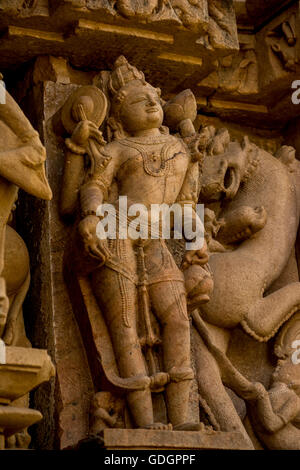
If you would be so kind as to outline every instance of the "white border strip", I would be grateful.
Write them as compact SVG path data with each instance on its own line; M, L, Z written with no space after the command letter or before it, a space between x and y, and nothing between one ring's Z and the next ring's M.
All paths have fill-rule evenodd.
M6 104L6 89L5 84L3 80L1 80L1 73L0 75L0 104Z
M0 339L0 364L6 364L6 347L4 341Z

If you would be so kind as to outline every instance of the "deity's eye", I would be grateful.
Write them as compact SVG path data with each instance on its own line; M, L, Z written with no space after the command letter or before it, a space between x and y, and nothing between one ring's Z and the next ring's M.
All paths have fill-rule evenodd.
M130 101L130 104L134 104L142 102L147 100L147 96L145 95L141 95L136 97Z

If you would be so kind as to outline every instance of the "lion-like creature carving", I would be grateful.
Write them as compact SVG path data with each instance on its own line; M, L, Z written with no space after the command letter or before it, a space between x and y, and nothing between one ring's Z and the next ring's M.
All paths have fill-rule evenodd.
M208 322L221 328L232 329L240 324L246 332L259 341L265 342L274 336L282 324L286 322L300 307L300 282L293 282L272 293L267 292L279 277L287 265L295 244L299 220L299 210L296 189L287 167L281 160L262 150L245 138L241 144L229 141L225 131L221 131L214 140L204 163L201 199L207 202L221 201L220 217L229 223L230 230L221 224L220 234L223 244L225 239L232 245L231 250L211 255L210 265L214 275L215 288L210 301L201 308L203 318Z

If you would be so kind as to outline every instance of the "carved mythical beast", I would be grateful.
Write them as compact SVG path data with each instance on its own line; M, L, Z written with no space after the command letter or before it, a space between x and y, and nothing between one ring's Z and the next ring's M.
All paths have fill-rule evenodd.
M225 384L247 403L249 415L255 432L268 448L284 449L297 448L297 435L294 431L299 409L298 397L299 369L291 364L290 358L285 359L284 376L281 363L274 371L271 388L268 393L260 383L251 383L251 377L244 377L226 355L232 330L240 325L251 337L260 342L266 342L276 335L282 325L292 344L297 338L294 333L295 312L300 308L300 286L295 257L295 245L299 221L299 186L300 164L295 158L295 149L283 146L275 157L254 145L245 137L241 143L231 142L228 131L208 128L211 137L203 167L202 184L200 200L212 204L206 215L207 242L211 250L210 265L214 279L214 290L208 303L201 306L201 315L193 312L193 323L211 354L207 353L200 340L196 338L198 351L196 361L198 383L200 396L210 413L217 429L226 430L238 429L243 432L241 421L224 388ZM276 390L276 401L272 399Z
M204 163L201 199L207 202L222 201L220 216L227 224L220 229L220 236L231 245L231 250L211 255L210 266L214 274L214 291L209 302L201 308L202 316L207 322L222 328L231 329L240 324L246 332L259 341L266 342L276 334L282 324L288 320L300 307L300 282L293 282L271 293L267 292L285 269L293 252L297 234L299 219L299 209L296 190L286 166L272 155L253 144L245 137L242 144L227 141L223 152L207 156ZM243 242L238 245L233 245L237 242Z

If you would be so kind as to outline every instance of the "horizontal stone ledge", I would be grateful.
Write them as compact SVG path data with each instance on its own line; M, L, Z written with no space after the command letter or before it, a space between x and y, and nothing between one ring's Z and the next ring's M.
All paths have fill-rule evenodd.
M13 38L19 38L30 37L36 39L49 41L60 42L64 42L63 34L57 33L56 32L36 30L22 27L10 26L7 29L6 38L12 39Z
M200 57L189 56L181 55L170 53L161 53L158 57L158 59L173 62L179 62L183 64L194 65L201 67L203 63L203 59Z
M202 431L196 432L184 431L149 430L143 429L104 429L104 447L111 450L116 449L178 449L221 450L249 450L250 448L243 435L237 432Z
M174 40L173 36L168 34L162 33L153 32L153 31L130 27L110 24L106 23L100 23L88 20L80 19L77 24L75 28L75 33L78 35L86 32L90 32L94 33L101 32L122 35L151 40L165 42L173 45Z
M231 101L220 100L214 99L210 99L208 102L211 107L218 109L231 110L231 109L238 110L253 112L259 113L268 114L268 110L267 106L263 105L253 104L245 102Z

